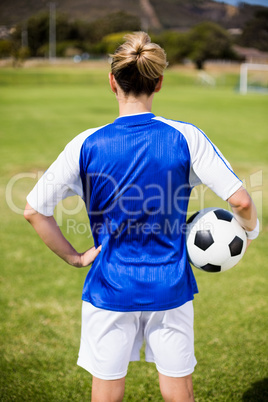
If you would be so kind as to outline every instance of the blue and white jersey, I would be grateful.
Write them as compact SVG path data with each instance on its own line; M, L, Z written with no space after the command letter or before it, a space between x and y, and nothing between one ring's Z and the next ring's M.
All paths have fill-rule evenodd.
M42 177L27 198L29 204L41 214L51 217L58 202L69 196L78 195L84 199L89 218L95 246L102 245L102 250L92 265L85 280L82 299L100 308L118 311L150 311L165 310L177 307L192 299L198 291L195 279L187 258L185 240L186 215L191 189L198 184L204 183L224 200L230 197L242 184L222 155L201 130L191 124L164 119L151 113L118 117L112 124L85 131L72 140Z

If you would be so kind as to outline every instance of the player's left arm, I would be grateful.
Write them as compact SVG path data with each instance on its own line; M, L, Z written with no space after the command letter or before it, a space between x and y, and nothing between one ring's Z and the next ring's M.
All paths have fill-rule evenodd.
M37 233L43 241L52 251L66 262L71 265L77 267L85 267L91 264L95 259L101 250L101 245L96 249L94 246L88 250L83 253L78 253L63 235L53 216L46 216L39 213L31 207L29 203L27 203L25 208L24 215L25 219L31 224Z
M235 217L240 224L245 230L247 234L248 238L248 246L251 241L257 237L259 233L259 223L257 217L257 213L255 205L246 189L242 185L235 193L230 196L227 200L231 207Z
M190 183L192 180L194 185L201 183L205 184L220 197L224 200L227 200L231 207L235 217L240 224L246 231L248 240L248 244L259 235L259 223L257 216L256 208L250 196L246 190L242 185L242 181L236 176L231 166L219 150L208 138L201 130L192 127L193 133L191 131L187 125L184 134L187 139L191 157L192 169L190 176Z

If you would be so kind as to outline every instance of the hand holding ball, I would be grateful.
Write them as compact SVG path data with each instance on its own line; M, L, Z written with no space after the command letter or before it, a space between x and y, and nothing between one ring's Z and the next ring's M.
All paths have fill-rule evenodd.
M231 212L220 208L207 208L198 212L190 217L187 222L186 243L189 261L195 267L207 272L223 272L235 266L243 256L245 252L247 244L247 237L245 231L236 220Z

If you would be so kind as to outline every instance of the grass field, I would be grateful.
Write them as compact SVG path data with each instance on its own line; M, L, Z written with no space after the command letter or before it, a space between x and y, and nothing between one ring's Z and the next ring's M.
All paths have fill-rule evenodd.
M117 104L107 84L108 66L92 65L85 69L70 67L36 67L14 70L6 68L0 70L0 139L1 273L1 350L0 401L89 401L91 376L76 365L80 336L81 292L87 269L74 269L61 261L46 248L22 216L26 196L36 182L37 178L53 161L68 142L81 131L113 121L117 116ZM256 202L262 227L261 235L252 245L238 266L223 274L207 274L194 269L200 292L195 299L195 344L198 363L194 375L194 387L196 402L220 401L268 401L267 344L267 288L268 200L267 182L268 176L268 96L256 94L241 96L235 90L238 80L237 71L210 71L216 77L216 87L201 86L196 71L173 69L166 72L164 89L156 96L153 112L171 119L189 121L202 128L228 159ZM141 363L130 363L126 384L125 401L161 401L156 370L153 364L145 363L143 356ZM78 250L82 251L91 244L90 232L85 230L86 215L77 200L68 200L58 208L56 214L63 231ZM190 212L211 205L228 206L210 192L200 187L195 193L189 208ZM76 225L67 229L72 207L76 210L75 219Z

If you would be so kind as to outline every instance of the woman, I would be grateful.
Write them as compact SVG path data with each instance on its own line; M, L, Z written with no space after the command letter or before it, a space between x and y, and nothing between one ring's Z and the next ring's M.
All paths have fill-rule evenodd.
M139 351L145 338L146 344L146 360L155 363L159 373L160 390L165 401L193 401L192 373L196 364L193 341L193 314L192 301L198 290L186 253L184 232L188 201L192 187L201 183L207 184L216 194L229 202L238 221L248 232L249 239L255 238L258 233L256 211L251 199L230 166L217 149L199 129L190 124L169 120L154 116L151 111L154 94L160 91L167 62L164 50L150 41L146 33L140 32L126 36L126 42L120 46L112 57L111 72L109 76L110 86L119 104L119 116L112 124L88 130L73 139L40 180L27 198L25 216L49 248L68 263L76 267L84 267L93 264L86 278L83 290L82 331L78 364L93 374L92 401L119 401L123 399L125 378L130 360L139 360ZM81 254L77 252L62 234L53 217L54 208L60 200L77 193L84 199L90 220L95 246Z

